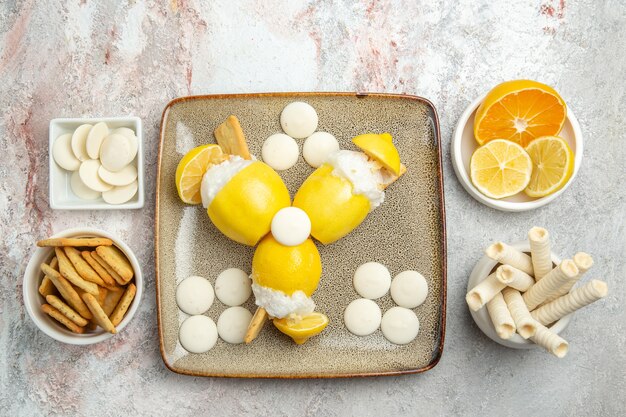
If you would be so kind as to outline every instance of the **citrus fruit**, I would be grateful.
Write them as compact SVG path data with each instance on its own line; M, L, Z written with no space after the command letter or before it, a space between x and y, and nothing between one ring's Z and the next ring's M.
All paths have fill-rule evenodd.
M328 316L318 312L313 312L304 316L290 316L280 319L274 319L273 322L276 328L283 333L289 336L298 344L304 344L309 338L317 335L325 329L329 322Z
M525 148L532 161L533 168L530 181L524 192L531 197L541 197L549 195L557 191L563 187L572 176L574 165L574 154L566 141L559 137L551 136L547 136L536 139Z
M255 284L275 290L281 291L287 295L291 295L296 291L301 291L307 296L311 296L318 286L322 270L321 257L313 241L309 238L299 245L295 246L283 246L269 233L258 245L254 254L252 264L252 277Z
M210 144L197 147L191 150L182 158L177 167L175 177L176 185L179 197L184 203L191 204L199 204L202 202L200 188L203 176L210 166L223 162L226 158L219 146L215 144Z
M216 227L225 235L236 242L252 246L256 245L261 238L270 232L272 218L279 210L291 205L291 199L288 191L280 176L269 166L259 161L255 161L234 175L215 196L213 200L207 209L208 216Z
M534 139L543 136L550 136L558 134L561 130L567 115L566 104L556 91L547 85L532 80L515 80L502 83L491 90L477 110L474 122L474 133L476 141L481 145L491 140L498 139L507 139L515 142L524 147Z
M353 194L353 186L351 182L342 177L332 174L334 167L328 164L323 164L306 179L295 195L293 205L305 211L311 220L311 235L324 244L329 244L348 234L360 224L366 217L370 210L371 204L366 196L359 194Z
M475 187L482 193L490 198L499 199L517 194L525 189L531 179L532 163L530 156L519 144L503 139L499 139L488 142L473 153L470 163L471 179Z
M398 152L393 143L392 136L388 133L376 134L370 133L357 136L351 141L366 154L373 159L377 161L384 167L393 173L394 175L398 176L400 172L400 157Z

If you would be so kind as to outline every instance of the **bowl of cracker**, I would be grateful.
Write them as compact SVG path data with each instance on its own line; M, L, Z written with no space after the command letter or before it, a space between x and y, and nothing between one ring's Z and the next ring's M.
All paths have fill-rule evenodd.
M143 281L140 267L136 257L128 246L116 236L103 230L92 228L72 228L36 242L37 247L28 264L23 278L23 290L24 304L29 315L37 327L49 336L64 343L79 345L93 344L106 340L123 330L137 311L143 293Z

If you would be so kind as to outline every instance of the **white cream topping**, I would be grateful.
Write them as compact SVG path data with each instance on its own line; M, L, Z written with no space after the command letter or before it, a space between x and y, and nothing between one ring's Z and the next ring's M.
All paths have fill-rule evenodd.
M353 184L353 194L360 194L364 196L370 201L371 205L370 212L384 202L384 192L380 187L384 182L380 167L376 162L370 161L365 153L346 150L341 150L330 155L326 162L334 167L332 174L346 179Z
M209 168L203 177L201 185L201 195L204 208L208 208L219 191L239 172L254 162L253 160L245 160L238 156L232 156L230 159Z
M288 295L281 291L261 286L257 284L253 280L252 289L256 299L255 304L260 307L264 308L270 316L278 318L284 318L290 314L305 315L314 311L315 307L314 301L303 292L299 290L294 292L292 295Z

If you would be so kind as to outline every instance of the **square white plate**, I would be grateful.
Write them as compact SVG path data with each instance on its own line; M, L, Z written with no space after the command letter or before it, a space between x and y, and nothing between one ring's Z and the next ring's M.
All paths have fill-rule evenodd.
M109 118L57 118L50 121L49 130L49 200L51 209L76 210L102 210L125 209L138 209L144 206L143 146L143 135L141 119L137 117L111 117ZM81 125L86 123L93 124L104 121L110 129L125 127L132 129L136 134L138 141L138 150L135 161L138 173L138 190L134 197L126 203L115 205L107 203L101 197L96 200L84 200L77 197L72 191L70 184L71 172L65 170L58 166L54 160L52 153L53 143L62 134L71 133Z

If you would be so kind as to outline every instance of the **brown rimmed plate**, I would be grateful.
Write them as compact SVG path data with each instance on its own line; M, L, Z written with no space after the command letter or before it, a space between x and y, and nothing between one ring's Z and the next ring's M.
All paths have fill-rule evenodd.
M161 124L156 201L155 248L158 322L161 354L167 367L175 372L196 376L287 378L315 378L394 375L424 372L435 366L442 355L445 331L446 293L446 238L440 136L436 110L428 100L416 96L381 94L327 93L272 93L266 94L216 95L184 97L173 100L165 108ZM273 133L281 132L279 117L281 110L291 101L306 101L317 110L319 117L318 130L330 132L337 137L343 149L355 149L350 138L365 132L390 132L409 172L387 190L384 203L370 214L356 230L338 242L325 246L318 243L323 263L323 273L320 285L313 297L318 310L327 314L331 322L322 334L299 346L268 324L257 339L249 345L231 345L219 339L213 350L203 354L189 354L180 345L178 338L179 325L186 316L177 307L175 299L176 283L190 275L202 275L214 283L219 272L230 267L237 267L249 272L254 249L232 242L217 231L201 206L187 206L178 199L174 180L177 164L187 150L200 144L214 143L213 130L232 113L239 118L252 152L258 156L264 140ZM352 285L352 276L357 266L368 261L377 261L386 265L393 275L408 269L418 270L429 282L429 294L424 304L414 309L420 321L420 333L412 343L401 346L390 344L379 330L370 336L358 337L348 332L343 323L343 310L353 300L359 298ZM296 166L280 173L293 196L299 186L313 170L301 157ZM216 300L207 315L217 322L219 316L227 307ZM395 305L390 296L375 300L384 312ZM255 308L251 298L244 306L253 312Z

